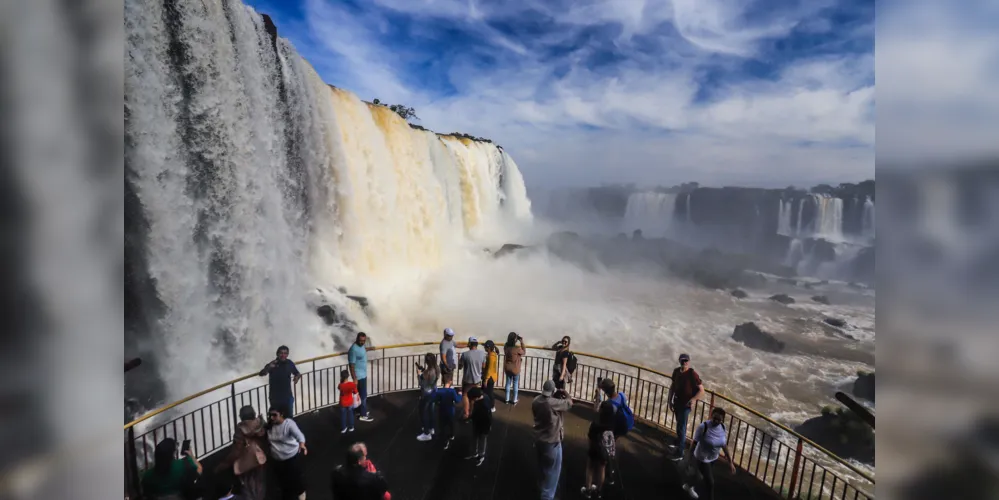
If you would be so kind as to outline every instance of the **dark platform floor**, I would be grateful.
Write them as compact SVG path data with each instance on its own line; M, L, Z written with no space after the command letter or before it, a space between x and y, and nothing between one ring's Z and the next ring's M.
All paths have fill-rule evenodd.
M370 458L388 479L393 500L459 500L538 499L537 466L533 445L531 404L534 394L522 393L518 404L513 406L497 401L493 427L488 441L487 461L479 467L463 458L470 454L470 424L456 424L456 438L447 451L442 440L423 442L415 440L419 433L418 396L414 391L371 397L368 402L374 422L356 422L356 432L343 435L339 432L339 408L331 408L297 416L296 421L306 436L309 450L306 462L307 499L312 500L330 500L330 471L343 461L346 449L355 441L367 443ZM689 498L682 489L676 462L666 459L663 453L666 436L662 431L639 423L633 431L618 440L618 468L620 476L615 485L605 486L603 498L614 499ZM579 491L584 481L586 458L586 433L594 412L587 403L579 403L566 418L563 464L558 497L565 500L583 498ZM730 475L725 464L719 463L714 467L717 499L777 499L777 494L746 473ZM206 472L211 470L221 453L205 460Z

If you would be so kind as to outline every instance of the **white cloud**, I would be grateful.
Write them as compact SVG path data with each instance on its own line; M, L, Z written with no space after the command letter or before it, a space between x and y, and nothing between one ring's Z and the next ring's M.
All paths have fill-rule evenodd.
M825 4L814 3L761 22L743 23L745 3L732 0L696 1L570 2L565 9L548 8L560 28L526 40L514 40L486 24L492 20L511 20L530 14L537 5L513 2L375 0L379 7L420 20L445 20L480 36L498 49L498 66L483 68L475 53L459 50L442 69L457 93L442 97L421 85L414 77L403 73L405 54L394 50L380 27L384 20L379 10L352 11L323 0L306 0L306 15L312 47L302 52L328 80L357 92L362 98L404 103L416 107L423 125L439 131L462 131L494 139L516 157L529 184L627 182L662 184L692 180L708 184L786 185L859 180L873 176L873 61L871 55L818 56L793 63L770 79L736 79L715 88L708 100L697 100L706 67L737 75L737 64L714 53L754 56L765 38L782 35ZM543 50L572 40L579 43L559 60L569 71L556 74L556 64L540 55ZM579 37L583 29L615 22L621 29L616 39ZM611 66L589 67L586 58L609 49L629 57ZM663 38L660 23L670 21L694 46L683 46L680 38ZM649 53L650 40L661 45L661 51ZM330 53L336 60L323 60Z

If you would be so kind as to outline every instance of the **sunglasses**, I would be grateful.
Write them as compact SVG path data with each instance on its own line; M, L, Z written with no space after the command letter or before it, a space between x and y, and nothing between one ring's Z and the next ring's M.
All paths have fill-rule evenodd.
M678 361L682 364L683 363L688 363L689 361L689 359L681 359Z

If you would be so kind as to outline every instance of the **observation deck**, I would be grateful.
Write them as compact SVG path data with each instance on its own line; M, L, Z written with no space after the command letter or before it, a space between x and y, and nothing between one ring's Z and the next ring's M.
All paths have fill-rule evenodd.
M388 479L393 499L538 499L538 467L533 445L531 402L553 370L553 351L531 346L523 361L518 405L503 404L502 383L497 384L495 413L485 463L479 467L463 458L470 455L471 425L456 423L455 439L446 451L440 438L424 443L415 439L420 432L415 364L427 352L437 352L437 343L394 345L369 352L369 406L374 422L356 422L354 433L340 434L336 386L347 361L344 352L296 362L304 377L296 387L295 417L309 444L309 455L304 458L308 499L331 499L330 472L344 461L345 450L357 440L367 443L370 458ZM675 423L664 402L669 386L668 375L640 366L577 351L579 362L574 381L566 387L576 404L566 415L562 470L556 499L582 498L579 491L584 482L588 427L594 416L593 402L597 377L610 377L627 396L636 417L636 427L617 441L616 483L604 485L604 499L685 498L677 463L665 457L666 443L673 442ZM714 466L716 499L804 498L809 499L873 499L874 481L862 471L771 419L729 398L709 390L693 412L688 427L688 439L698 423L706 419L713 405L726 408L729 445L738 469L734 477L723 462ZM264 413L268 401L266 379L251 375L219 385L152 412L125 426L125 498L139 498L138 480L142 471L152 465L153 445L164 438L189 439L204 467L206 481L211 484L211 471L228 450L238 409L248 404ZM267 498L279 498L272 490Z

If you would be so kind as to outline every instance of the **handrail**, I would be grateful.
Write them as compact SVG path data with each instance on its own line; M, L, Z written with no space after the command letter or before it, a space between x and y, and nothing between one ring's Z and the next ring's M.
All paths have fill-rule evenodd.
M804 436L784 425L732 398L712 390L705 389L705 392L729 402L801 440L871 483L875 485L875 479L860 469ZM233 384L259 376L256 372L217 385L150 412L135 420L124 425L124 431L138 424L164 412L207 394ZM660 371L645 366L585 352L576 351L575 354L618 364L655 374L667 378L672 377ZM382 350L438 345L438 342L416 342L414 343L395 344L382 347L376 347L371 350ZM347 352L337 352L296 361L295 364L301 364L335 358L347 354ZM543 346L525 345L526 348L538 350L553 350L549 347Z

